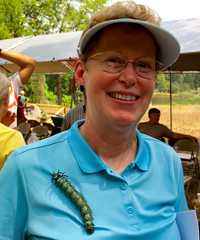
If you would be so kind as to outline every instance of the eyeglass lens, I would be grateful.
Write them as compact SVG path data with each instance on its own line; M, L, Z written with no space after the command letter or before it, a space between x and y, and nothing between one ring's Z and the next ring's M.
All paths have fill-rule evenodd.
M131 60L127 60L120 54L112 52L106 52L108 53L103 53L95 54L99 56L100 56L101 59L100 60L101 66L104 71L112 73L116 73L122 71L126 66L128 62L132 62L134 69L139 76L146 78L153 78L157 73L160 67L157 61L153 59L149 58L144 58L136 60L138 61ZM94 58L95 56L95 55L93 56Z

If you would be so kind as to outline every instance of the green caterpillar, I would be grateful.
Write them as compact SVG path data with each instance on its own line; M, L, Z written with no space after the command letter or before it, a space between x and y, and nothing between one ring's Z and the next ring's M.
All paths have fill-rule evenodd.
M53 173L52 176L52 182L60 187L61 187L62 190L64 190L66 195L70 198L72 202L74 202L76 206L80 211L81 215L83 216L84 226L88 234L90 234L94 232L94 225L93 221L92 212L88 205L86 201L80 193L71 185L70 181L67 180L67 176L63 173L59 171L57 172L59 173Z

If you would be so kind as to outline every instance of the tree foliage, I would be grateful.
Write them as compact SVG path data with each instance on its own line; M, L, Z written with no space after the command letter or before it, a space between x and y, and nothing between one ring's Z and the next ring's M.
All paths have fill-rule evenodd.
M168 92L169 90L169 75L161 74L160 73L157 77L157 82L156 80L155 88L160 92Z
M71 95L72 86L73 78L73 73L68 73L64 74L61 74L61 85L62 95ZM46 77L46 82L49 88L48 90L52 92L56 95L57 95L58 88L57 90L56 75L54 74L47 74Z
M196 89L200 88L200 74L198 73L185 73L181 74L172 74L171 78L172 84L172 93L179 93L194 90L198 90ZM169 93L170 91L170 79L169 74L159 74L157 77L155 88L158 92L164 92Z
M0 34L1 39L24 36L25 31L28 36L30 34L29 27L24 28L24 26L28 23L26 18L23 13L23 6L22 1L18 0L0 0L0 29L2 30Z
M68 73L62 74L60 75L61 83L62 104L66 103L67 106L70 106L71 102L71 98L73 79L73 73L69 72ZM46 74L46 83L48 86L48 95L50 91L54 96L58 95L58 91L56 79L56 75L54 74ZM73 97L73 105L74 103L76 104L82 101L83 97L82 93L79 92L77 88L77 86L75 83L75 93Z
M106 4L108 0L73 0L69 1L61 0L0 0L0 39L5 39L14 37L18 37L32 35L47 34L59 32L75 31L84 29L88 20L90 16L96 12Z
M29 102L34 103L47 103L47 100L45 94L45 75L43 74L34 74L25 86L23 90L25 91L25 95L29 98Z
M57 104L57 99L56 95L53 95L55 94L51 91L49 91L49 88L47 84L45 83L44 87L45 91L45 95L44 93L46 100L47 98L48 104Z

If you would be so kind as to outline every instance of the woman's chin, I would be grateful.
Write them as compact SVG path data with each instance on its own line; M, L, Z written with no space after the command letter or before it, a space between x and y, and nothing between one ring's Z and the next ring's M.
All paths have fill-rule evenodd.
M114 122L115 122L122 125L129 125L134 123L135 124L137 122L139 122L138 117L131 115L127 114L125 115L118 115L114 118Z

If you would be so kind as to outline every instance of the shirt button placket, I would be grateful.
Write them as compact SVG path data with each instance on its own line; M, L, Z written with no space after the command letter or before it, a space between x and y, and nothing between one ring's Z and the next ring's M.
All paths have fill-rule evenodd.
M133 214L134 210L133 207L129 206L128 208L127 206L127 211L129 214Z
M126 190L127 188L127 184L126 183L122 183L121 186L121 187L122 190Z

